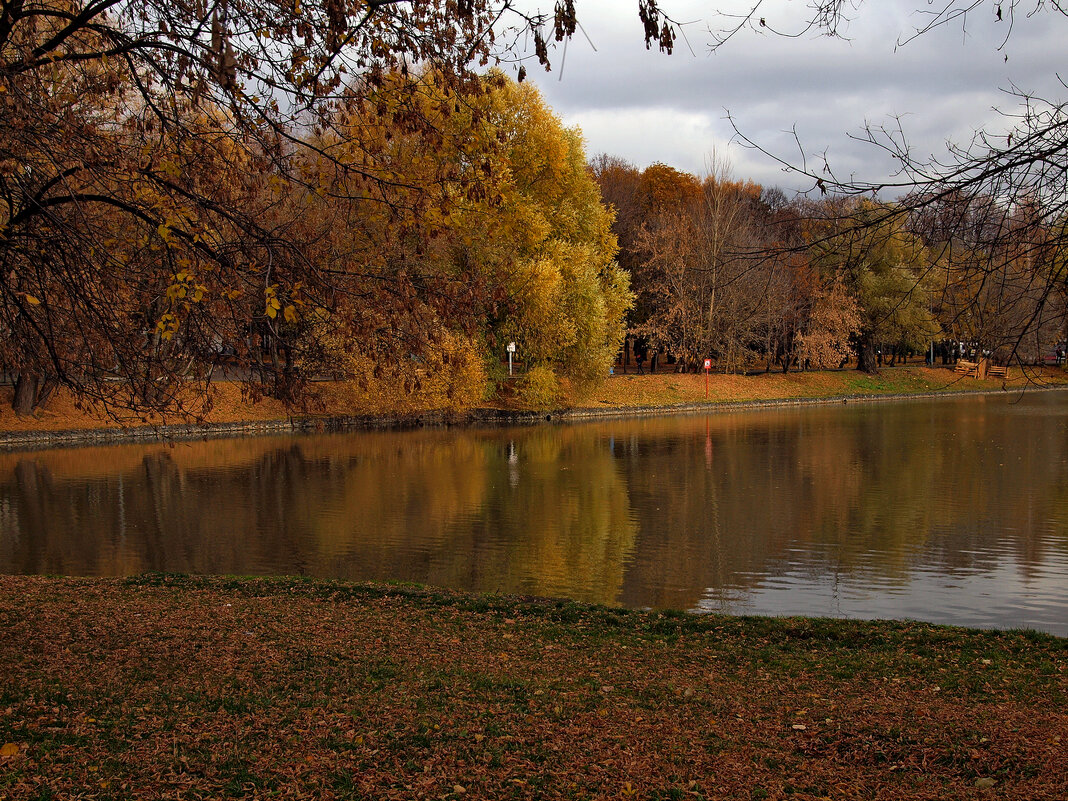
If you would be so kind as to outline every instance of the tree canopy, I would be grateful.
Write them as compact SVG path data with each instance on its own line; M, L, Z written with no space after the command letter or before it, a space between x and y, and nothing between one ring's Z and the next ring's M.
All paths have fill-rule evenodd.
M410 390L426 384L428 374L452 376L438 389L458 404L468 402L496 368L489 354L514 337L550 395L560 375L584 382L604 373L623 331L620 321L630 302L626 274L614 266L611 222L585 172L579 137L563 128L533 95L484 70L491 62L516 56L520 35L533 40L535 60L548 65L550 42L574 35L582 2L561 0L550 13L527 13L509 0L264 0L0 0L0 366L16 379L16 408L29 412L59 383L113 411L176 408L190 379L209 380L221 354L239 365L251 389L299 401L311 374L354 374ZM870 186L836 180L833 170L809 173L816 188L835 194L908 187L915 191L865 221L940 243L936 258L943 294L934 311L1013 353L1037 330L1036 349L1062 323L1065 291L1065 118L1058 102L1027 98L1016 128L1004 141L981 137L946 164L924 163L872 131L872 143L895 152L902 165L901 183ZM817 338L805 329L820 293L848 291L861 300L865 285L784 267L787 250L766 258L765 235L730 233L757 260L724 284L723 220L732 204L773 206L747 192L657 169L645 176L638 203L615 203L624 237L624 267L674 274L660 247L669 228L696 224L716 240L678 274L714 287L700 349L777 352L785 366ZM679 25L656 0L637 0L645 44L671 53ZM649 336L669 339L668 309L645 276L636 313ZM790 315L747 326L724 333L726 321L758 316L750 292L729 293L751 283ZM817 1L807 29L835 35L843 14L842 2ZM750 27L765 27L760 0L713 38L717 48ZM983 0L952 0L929 17L928 29L983 5ZM1059 5L1037 3L1036 12L1065 15ZM1012 17L1019 2L988 3ZM966 227L946 234L953 219Z
M322 336L325 320L348 323L347 340L370 338L365 354L378 353L374 332L389 331L416 358L450 338L456 320L517 297L498 276L471 281L481 266L458 252L456 227L474 212L507 202L499 187L525 171L506 151L510 136L532 136L522 125L504 126L487 95L502 91L477 73L521 30L532 32L546 61L545 39L574 32L574 5L562 2L551 15L526 15L492 0L313 2L127 2L123 0L4 0L0 13L0 362L17 380L16 407L28 412L58 383L113 409L174 408L185 379L209 377L216 356L223 352L246 368L251 389L300 398L303 364L337 372L352 368ZM544 215L558 258L566 247L590 247L599 277L610 267L608 226L583 219L595 197L571 182L585 206ZM626 302L623 284L588 333L603 337ZM577 137L564 133L558 160L582 163ZM558 344L585 341L578 332L557 335ZM571 294L565 303L605 303ZM509 202L528 202L517 185Z

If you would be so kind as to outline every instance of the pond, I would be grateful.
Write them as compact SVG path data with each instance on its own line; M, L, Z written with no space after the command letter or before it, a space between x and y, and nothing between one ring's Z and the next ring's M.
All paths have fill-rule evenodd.
M503 429L440 429L77 448L0 454L0 573L118 576L154 571L212 574L297 574L357 580L407 581L479 592L560 596L606 604L747 614L794 614L866 618L909 618L980 627L1028 627L1068 636L1068 392L1046 392L870 404L847 404Z

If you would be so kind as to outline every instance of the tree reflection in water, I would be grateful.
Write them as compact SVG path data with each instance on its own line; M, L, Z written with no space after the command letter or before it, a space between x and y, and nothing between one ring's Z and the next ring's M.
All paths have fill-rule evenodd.
M1068 605L1051 588L1068 581L1068 400L1064 393L1044 393L1017 404L995 397L649 419L507 430L435 430L76 449L0 455L0 567L4 572L115 576L154 570L195 573L300 574L339 578L413 581L476 591L565 596L608 604L762 612L931 617L994 626L1000 618L958 618L979 601L1010 622L1056 629L1048 620L1068 619ZM926 610L932 597L945 609Z

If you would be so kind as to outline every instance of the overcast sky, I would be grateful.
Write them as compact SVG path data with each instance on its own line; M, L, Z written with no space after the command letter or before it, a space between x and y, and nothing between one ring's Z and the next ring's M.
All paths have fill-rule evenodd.
M731 21L711 14L733 4L714 0L661 0L661 6L679 21L690 21L672 56L645 50L636 0L577 0L579 20L590 41L579 31L565 49L557 45L550 74L528 60L528 79L537 84L547 102L566 125L581 127L589 156L605 151L643 167L658 161L695 173L703 173L713 153L729 160L733 176L787 189L809 187L766 157L734 142L728 111L741 132L770 151L796 162L799 154L790 129L795 129L809 156L826 151L839 178L884 179L894 166L873 147L849 140L867 125L896 126L899 117L916 155L944 155L946 140L967 144L977 126L1004 132L1006 125L994 108L1011 113L1019 103L1003 90L1013 87L1055 99L1068 93L1056 83L1068 20L1049 10L1029 19L1018 8L1010 39L1002 46L1009 22L1009 0L1004 0L1004 21L995 20L993 2L968 15L966 29L957 21L895 49L895 44L924 22L914 9L941 7L943 0L869 0L847 14L853 19L845 28L846 42L812 34L798 38L779 37L757 27L745 30L713 54L709 28L721 29ZM771 29L795 32L808 4L800 0L766 2L760 12ZM553 0L530 0L530 6L551 10Z

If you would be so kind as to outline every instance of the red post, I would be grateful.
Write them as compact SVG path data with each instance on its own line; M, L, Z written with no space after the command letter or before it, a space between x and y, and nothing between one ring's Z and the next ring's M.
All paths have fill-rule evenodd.
M709 396L709 373L711 366L711 359L704 359L705 381L705 390L706 400Z

